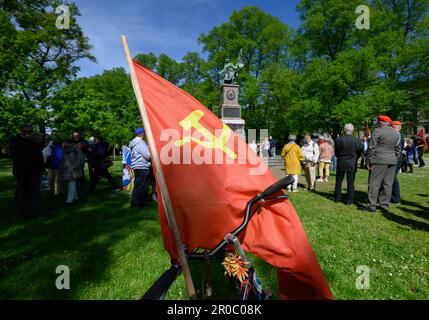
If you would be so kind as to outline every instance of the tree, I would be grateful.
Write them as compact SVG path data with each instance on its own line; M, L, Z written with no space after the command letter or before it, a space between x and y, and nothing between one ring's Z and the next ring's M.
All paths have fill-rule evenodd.
M380 67L380 72L391 89L402 92L406 95L405 106L396 104L392 105L391 116L403 118L409 125L408 131L415 133L418 124L428 118L429 104L428 106L429 90L427 84L429 80L429 14L429 0L390 1L382 0L375 0L370 3L376 9L375 13L377 19L368 41L376 50L375 54Z
M127 144L132 137L135 128L141 126L141 120L131 83L131 80L123 68L114 68L116 69L104 71L102 75L98 75L88 78L83 78L73 81L70 85L59 91L52 103L55 116L53 123L55 129L54 134L63 138L69 137L73 130L77 130L83 132L86 137L96 134L100 134L110 143L117 145Z
M134 60L138 61L140 63L144 66L152 71L156 72L158 60L158 57L153 53L151 52L147 54L142 53L138 54L134 57Z
M18 131L17 122L24 121L38 125L39 129L44 133L51 119L51 100L54 93L76 76L78 68L75 64L78 59L86 58L96 61L90 53L90 46L80 27L76 21L79 11L74 3L68 4L70 13L69 29L57 29L56 24L57 16L54 11L61 2L54 0L46 0L37 2L21 0L11 0L0 3L0 26L2 33L7 34L0 42L1 47L0 62L2 69L0 85L2 92L0 101L1 105L0 123L3 131L1 137L4 138ZM21 113L15 112L18 105Z
M158 74L167 80L177 85L180 83L182 76L182 68L181 64L172 58L162 52L158 57L152 53L144 54L141 53L136 55L134 59L144 65L144 66Z
M371 30L357 30L354 25L356 17L354 9L361 3L357 1L311 0L303 0L298 6L303 21L296 38L296 42L302 41L306 44L297 48L294 53L305 56L300 92L300 99L304 107L303 113L308 112L317 120L307 121L302 125L308 130L324 130L335 135L339 133L342 125L347 122L351 122L360 127L371 121L381 112L386 113L395 118L404 117L406 107L413 103L406 84L409 80L415 80L417 75L428 78L420 71L427 70L427 65L421 64L423 48L422 44L427 42L422 33L418 34L418 26L428 23L423 13L427 7L427 1L389 1L372 1L370 5L371 19ZM419 52L417 61L408 56L408 52Z

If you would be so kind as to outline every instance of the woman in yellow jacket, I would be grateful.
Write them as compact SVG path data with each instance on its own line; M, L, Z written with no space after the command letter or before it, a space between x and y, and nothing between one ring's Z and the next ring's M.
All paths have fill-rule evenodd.
M292 186L290 184L288 187L288 191L298 192L298 178L300 174L301 168L301 163L304 159L301 149L298 144L295 143L296 139L296 135L290 135L288 138L289 141L284 147L281 154L285 161L285 171L287 175L293 175L295 181Z

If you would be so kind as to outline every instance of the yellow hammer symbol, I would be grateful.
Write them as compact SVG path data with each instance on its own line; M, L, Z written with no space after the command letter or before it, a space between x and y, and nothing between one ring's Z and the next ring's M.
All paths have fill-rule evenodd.
M224 123L222 129L220 136L216 137L198 121L204 116L204 112L200 110L197 110L190 113L186 118L178 123L186 130L193 128L202 134L209 141L202 141L191 136L187 136L180 140L174 142L175 145L179 147L187 143L193 141L207 148L215 149L219 149L226 153L232 160L237 158L237 154L226 145L230 137L231 133L231 129Z

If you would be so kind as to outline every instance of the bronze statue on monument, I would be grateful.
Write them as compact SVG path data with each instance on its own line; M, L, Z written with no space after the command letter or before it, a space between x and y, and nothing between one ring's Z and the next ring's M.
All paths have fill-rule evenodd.
M221 120L230 127L233 131L241 136L245 140L244 124L245 124L244 120L241 117L241 107L239 104L239 85L236 84L237 77L238 75L238 71L244 67L244 64L242 58L242 48L241 50L236 64L231 63L230 59L226 59L226 62L223 68L219 73L224 75L223 78L223 83L221 87L222 93L222 115Z
M234 66L234 64L230 62L230 59L227 59L223 68L219 73L224 75L223 83L226 84L236 84L237 75L239 70L244 67L244 64L242 60L242 49L240 49L239 57L237 62Z

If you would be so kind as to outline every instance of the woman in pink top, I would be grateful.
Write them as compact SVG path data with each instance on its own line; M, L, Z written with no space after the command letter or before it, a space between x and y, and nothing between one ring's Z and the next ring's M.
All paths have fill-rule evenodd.
M319 159L319 177L320 178L315 181L322 182L327 182L329 177L329 166L334 153L333 147L328 143L327 144L325 137L320 135L319 139L321 143L319 147L320 152ZM324 171L325 169L325 173L324 175Z

